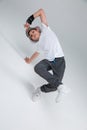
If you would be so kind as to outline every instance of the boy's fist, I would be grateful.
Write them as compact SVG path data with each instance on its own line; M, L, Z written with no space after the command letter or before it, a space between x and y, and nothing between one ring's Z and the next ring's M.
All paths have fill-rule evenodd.
M26 57L25 59L24 57L25 62L29 64L31 62L30 59L31 58Z
M24 26L24 28L27 28L25 29L29 28L30 24L29 23L25 23Z

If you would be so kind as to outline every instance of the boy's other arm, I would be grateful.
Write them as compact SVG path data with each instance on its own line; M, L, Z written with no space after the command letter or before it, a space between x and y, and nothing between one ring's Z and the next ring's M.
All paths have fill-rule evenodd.
M28 62L28 64L32 62L32 61L38 57L39 53L40 52L36 52L30 57L31 58L27 57L24 59L27 64Z

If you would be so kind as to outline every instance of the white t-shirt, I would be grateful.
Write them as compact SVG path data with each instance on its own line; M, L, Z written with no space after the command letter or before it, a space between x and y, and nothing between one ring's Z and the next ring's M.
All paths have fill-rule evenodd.
M41 23L42 25L40 38L38 42L37 43L37 52L39 52L43 51L45 58L46 59L50 60L48 61L52 61L56 58L59 57L63 57L64 55L63 51L61 47L57 37L55 33L53 32L49 26L47 26L43 23Z

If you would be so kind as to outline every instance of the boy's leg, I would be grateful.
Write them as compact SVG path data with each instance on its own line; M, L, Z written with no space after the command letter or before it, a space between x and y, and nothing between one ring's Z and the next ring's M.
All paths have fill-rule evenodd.
M48 60L45 59L39 62L39 63L35 65L34 69L36 73L40 75L40 76L46 80L48 81L46 82L50 82L50 81L53 77L51 73L48 71L51 70L51 67Z
M63 60L59 60L60 58L57 60L56 58L55 63L51 62L47 60L46 59L41 61L36 65L34 69L35 69L36 73L37 73L42 77L48 81L48 84L47 85L43 85L41 88L41 91L46 92L54 91L58 89L56 88L61 84L62 76L63 78L64 69L64 65L60 64L63 63L61 61ZM52 74L49 72L48 72L51 68L53 72L53 74ZM62 68L59 68L59 64L60 66Z
M57 80L56 82L55 80L55 85L58 87L61 83L62 85L62 80L64 75L65 69L66 66L64 57L59 57L61 58L55 58L55 61L52 65L53 75L55 75L55 76ZM59 83L60 83L60 84L59 85Z
M52 82L52 83L45 85L42 86L41 89L43 92L48 92L57 90L58 87L60 87L58 86L62 84L62 80L64 75L65 67L65 61L64 57L60 57L62 58L57 58L56 57L55 62L51 62L51 68L53 72L53 77L55 77L55 78Z

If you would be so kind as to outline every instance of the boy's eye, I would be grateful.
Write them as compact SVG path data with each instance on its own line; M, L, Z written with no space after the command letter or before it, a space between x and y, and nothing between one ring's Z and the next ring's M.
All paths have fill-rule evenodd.
M34 33L34 31L31 32Z

